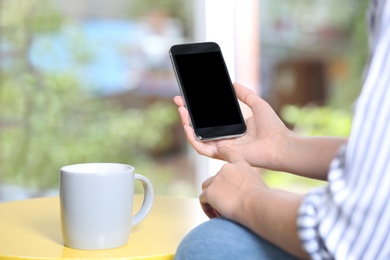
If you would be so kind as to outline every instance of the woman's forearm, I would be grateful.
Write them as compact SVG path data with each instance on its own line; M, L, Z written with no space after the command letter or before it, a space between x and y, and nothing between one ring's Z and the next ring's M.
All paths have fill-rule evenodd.
M284 141L278 150L275 159L275 163L273 170L283 171L310 178L322 180L326 180L330 164L334 157L336 156L337 152L342 145L347 143L348 139L346 138L332 137L303 137L293 133L291 133Z
M301 195L294 194L279 190L269 189L259 189L258 193L248 197L243 208L244 209L237 218L239 222L255 232L262 237L267 240L293 255L298 257L301 259L307 259L308 256L302 247L298 234L296 222L298 214L298 210L302 199Z

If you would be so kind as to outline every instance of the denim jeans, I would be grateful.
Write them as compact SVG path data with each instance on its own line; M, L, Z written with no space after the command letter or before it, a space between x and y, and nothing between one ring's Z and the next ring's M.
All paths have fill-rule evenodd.
M232 259L237 260L270 259L274 260L283 259L290 260L295 258L262 238L243 226L232 221L222 218L214 218L200 225L191 231L181 242L177 250L175 258L177 260L189 259L204 260L210 259L217 260L219 259L226 260Z

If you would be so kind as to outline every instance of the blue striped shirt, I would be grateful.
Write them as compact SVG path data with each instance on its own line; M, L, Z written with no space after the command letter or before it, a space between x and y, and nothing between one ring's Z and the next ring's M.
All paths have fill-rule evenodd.
M300 207L297 223L300 237L303 247L313 259L390 259L390 0L373 0L368 11L368 26L370 39L371 57L368 64L362 91L357 101L351 133L348 144L340 150L338 155L332 162L328 175L328 185L313 190L306 195Z

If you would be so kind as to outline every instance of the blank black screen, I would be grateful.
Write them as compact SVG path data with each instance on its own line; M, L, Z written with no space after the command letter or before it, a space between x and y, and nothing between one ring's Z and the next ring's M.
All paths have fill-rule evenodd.
M178 73L180 75L183 91L187 99L187 105L191 114L196 128L202 128L238 124L242 124L239 108L235 99L231 85L230 79L225 66L221 52L208 52L203 53L179 55L175 55Z

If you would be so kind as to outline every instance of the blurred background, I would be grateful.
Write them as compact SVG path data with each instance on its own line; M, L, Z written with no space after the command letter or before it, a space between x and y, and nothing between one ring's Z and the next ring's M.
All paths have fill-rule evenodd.
M221 162L198 156L186 142L172 98L179 93L168 55L169 47L174 44L199 41L215 41L221 46L233 81L241 82L267 100L290 128L305 135L327 135L348 136L350 128L354 101L359 93L368 49L365 26L365 10L369 0L246 0L116 0L0 0L0 201L58 195L59 169L64 165L83 162L117 162L134 165L137 172L150 178L158 194L195 197L199 195L200 183L219 169ZM261 173L270 186L302 192L323 183L285 174L262 170Z

